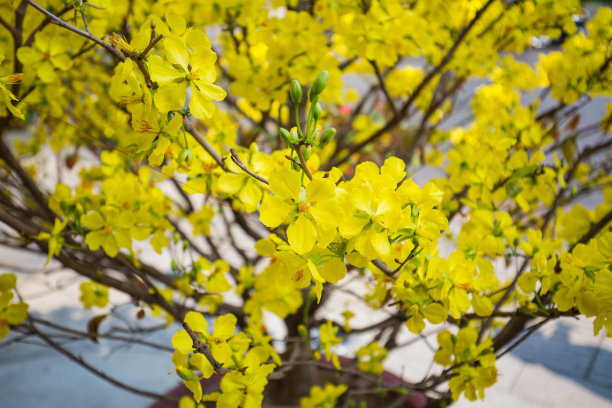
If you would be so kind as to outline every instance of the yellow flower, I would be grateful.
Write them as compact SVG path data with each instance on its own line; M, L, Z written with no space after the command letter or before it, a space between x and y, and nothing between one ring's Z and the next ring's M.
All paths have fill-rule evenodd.
M19 99L10 91L4 86L10 84L16 84L21 82L23 78L23 74L17 73L1 77L0 78L0 114L3 116L6 108L15 116L20 119L24 120L25 118L22 112L11 103ZM0 62L2 62L3 58L0 58Z
M213 84L216 78L215 64L217 55L208 47L201 44L211 44L203 32L195 30L188 33L185 40L175 36L163 39L166 52L166 60L156 55L149 57L149 67L152 79L159 83L159 88L156 92L154 99L156 107L162 112L182 109L185 103L188 85L191 90L191 96L189 102L190 113L200 119L210 118L214 110L213 100L219 101L225 99L226 93L221 87Z
M348 385L340 385L326 384L324 388L315 385L311 388L309 396L300 399L300 408L336 408L338 398L348 389Z
M273 194L265 196L260 209L260 219L267 227L274 228L283 223L288 223L287 236L291 248L299 254L304 254L312 250L316 242L321 247L327 246L336 236L335 228L339 214L339 207L335 199L335 184L328 178L315 177L303 190L298 172L277 169L270 174L270 188Z
M69 45L67 40L61 36L38 33L32 47L22 47L17 50L17 56L20 62L25 66L36 67L36 74L43 82L48 83L54 82L58 79L55 70L67 71L72 65L72 61L67 53Z
M16 284L16 276L13 274L2 274L0 277L0 340L8 335L10 325L16 325L24 321L27 317L27 312L28 306L25 302L20 302L12 304L10 302L14 295L12 290Z
M108 288L107 286L91 281L81 283L80 287L81 293L80 299L86 309L89 309L94 306L102 308L106 306L108 302Z

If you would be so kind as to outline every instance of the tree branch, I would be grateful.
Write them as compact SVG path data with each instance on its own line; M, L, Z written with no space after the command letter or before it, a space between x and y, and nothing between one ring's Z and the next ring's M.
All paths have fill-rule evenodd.
M190 120L186 117L184 117L183 122L184 127L187 132L193 136L196 140L224 171L229 171L225 162L223 158L219 154L212 146L212 145L201 136L195 128Z
M30 326L31 330L46 343L57 351L63 354L71 360L77 363L89 371L97 376L118 387L128 391L142 396L159 400L172 401L176 401L176 399L152 392L143 390L127 385L97 369L85 361L79 356L77 356L53 340L47 335L36 328L33 321L31 321Z
M52 23L73 32L90 40L94 42L104 48L108 51L116 58L120 61L125 61L126 57L116 49L112 45L107 43L101 39L87 32L73 26L62 20L58 17L36 3L32 0L26 0L30 5L42 13L50 19Z
M229 369L225 368L217 361L208 347L199 337L197 333L190 327L188 323L184 322L183 326L192 340L195 351L197 353L203 354L210 363L214 368L216 372L220 374L224 374L230 371Z
M233 161L239 168L252 177L261 182L267 185L269 184L268 180L263 177L258 175L250 170L246 166L240 159L237 153L234 148L230 148L231 157Z

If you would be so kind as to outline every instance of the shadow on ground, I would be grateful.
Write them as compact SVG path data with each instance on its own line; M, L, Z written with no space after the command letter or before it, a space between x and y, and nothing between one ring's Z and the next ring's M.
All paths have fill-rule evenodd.
M588 339L590 344L577 344L570 338L573 329L571 325L564 323L558 323L552 335L541 332L537 332L510 353L524 362L536 365L540 365L558 374L568 378L593 392L612 401L612 348L606 349L603 343L606 339L602 336Z

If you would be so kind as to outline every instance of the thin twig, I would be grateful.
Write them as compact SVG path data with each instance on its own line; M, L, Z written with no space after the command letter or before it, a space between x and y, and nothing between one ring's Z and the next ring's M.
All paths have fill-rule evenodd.
M374 71L379 83L380 88L387 102L387 103L393 114L393 116L397 116L397 112L398 113L392 98L391 97L386 86L384 78L377 65L375 61L370 60L369 63L373 67Z
M80 4L79 9L80 9L80 13L83 21L86 32L91 34L86 16L84 10L83 6L84 5Z
M303 144L299 143L296 146L296 150L298 157L300 161L300 166L308 178L311 180L313 179L312 175L308 167L307 163L301 150L302 145Z
M52 23L73 32L86 38L96 43L104 48L112 54L116 58L121 61L125 61L126 57L111 45L105 42L101 39L87 32L73 26L56 16L47 10L36 3L32 0L26 0L30 5L42 13L50 19Z
M375 259L371 261L371 262L386 275L392 278L394 274L394 271L380 260L379 259Z
M392 274L395 275L408 261L414 257L415 253L418 248L419 244L415 245L409 254L406 258L396 269L392 271Z
M112 384L118 387L142 396L155 399L169 401L176 401L176 399L164 395L142 390L125 384L97 369L82 359L81 357L74 354L53 340L45 334L37 329L31 320L30 325L31 330L39 337L50 346L73 361L77 363L92 373Z
M14 38L16 29L10 25L5 19L0 16L0 25L4 26L11 34Z
M214 368L216 372L220 374L224 374L230 371L229 369L222 367L221 363L217 362L215 358L210 350L206 344L201 340L196 332L190 327L188 323L184 322L183 325L184 328L187 332L191 339L196 353L203 354L210 363Z
M503 351L496 355L497 360L498 359L510 352L519 345L523 342L536 331L553 318L552 314L540 322L530 327L526 333L510 346Z
M300 166L300 163L291 156L289 155L285 155L285 158L289 160L298 166Z
M235 149L231 148L229 149L230 151L231 157L233 161L239 168L252 177L261 182L267 185L269 184L268 180L261 176L256 174L246 167L246 166L240 159Z
M226 164L224 160L208 141L207 141L200 135L191 122L187 117L184 117L183 122L184 127L187 132L193 136L196 140L224 171L229 171Z

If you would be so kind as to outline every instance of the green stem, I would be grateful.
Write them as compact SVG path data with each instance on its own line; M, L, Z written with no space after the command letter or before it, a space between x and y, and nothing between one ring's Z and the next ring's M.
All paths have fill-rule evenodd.
M298 104L294 104L295 109L295 113L296 125L300 138L304 138L304 135L302 131L300 122L299 117L299 106Z

